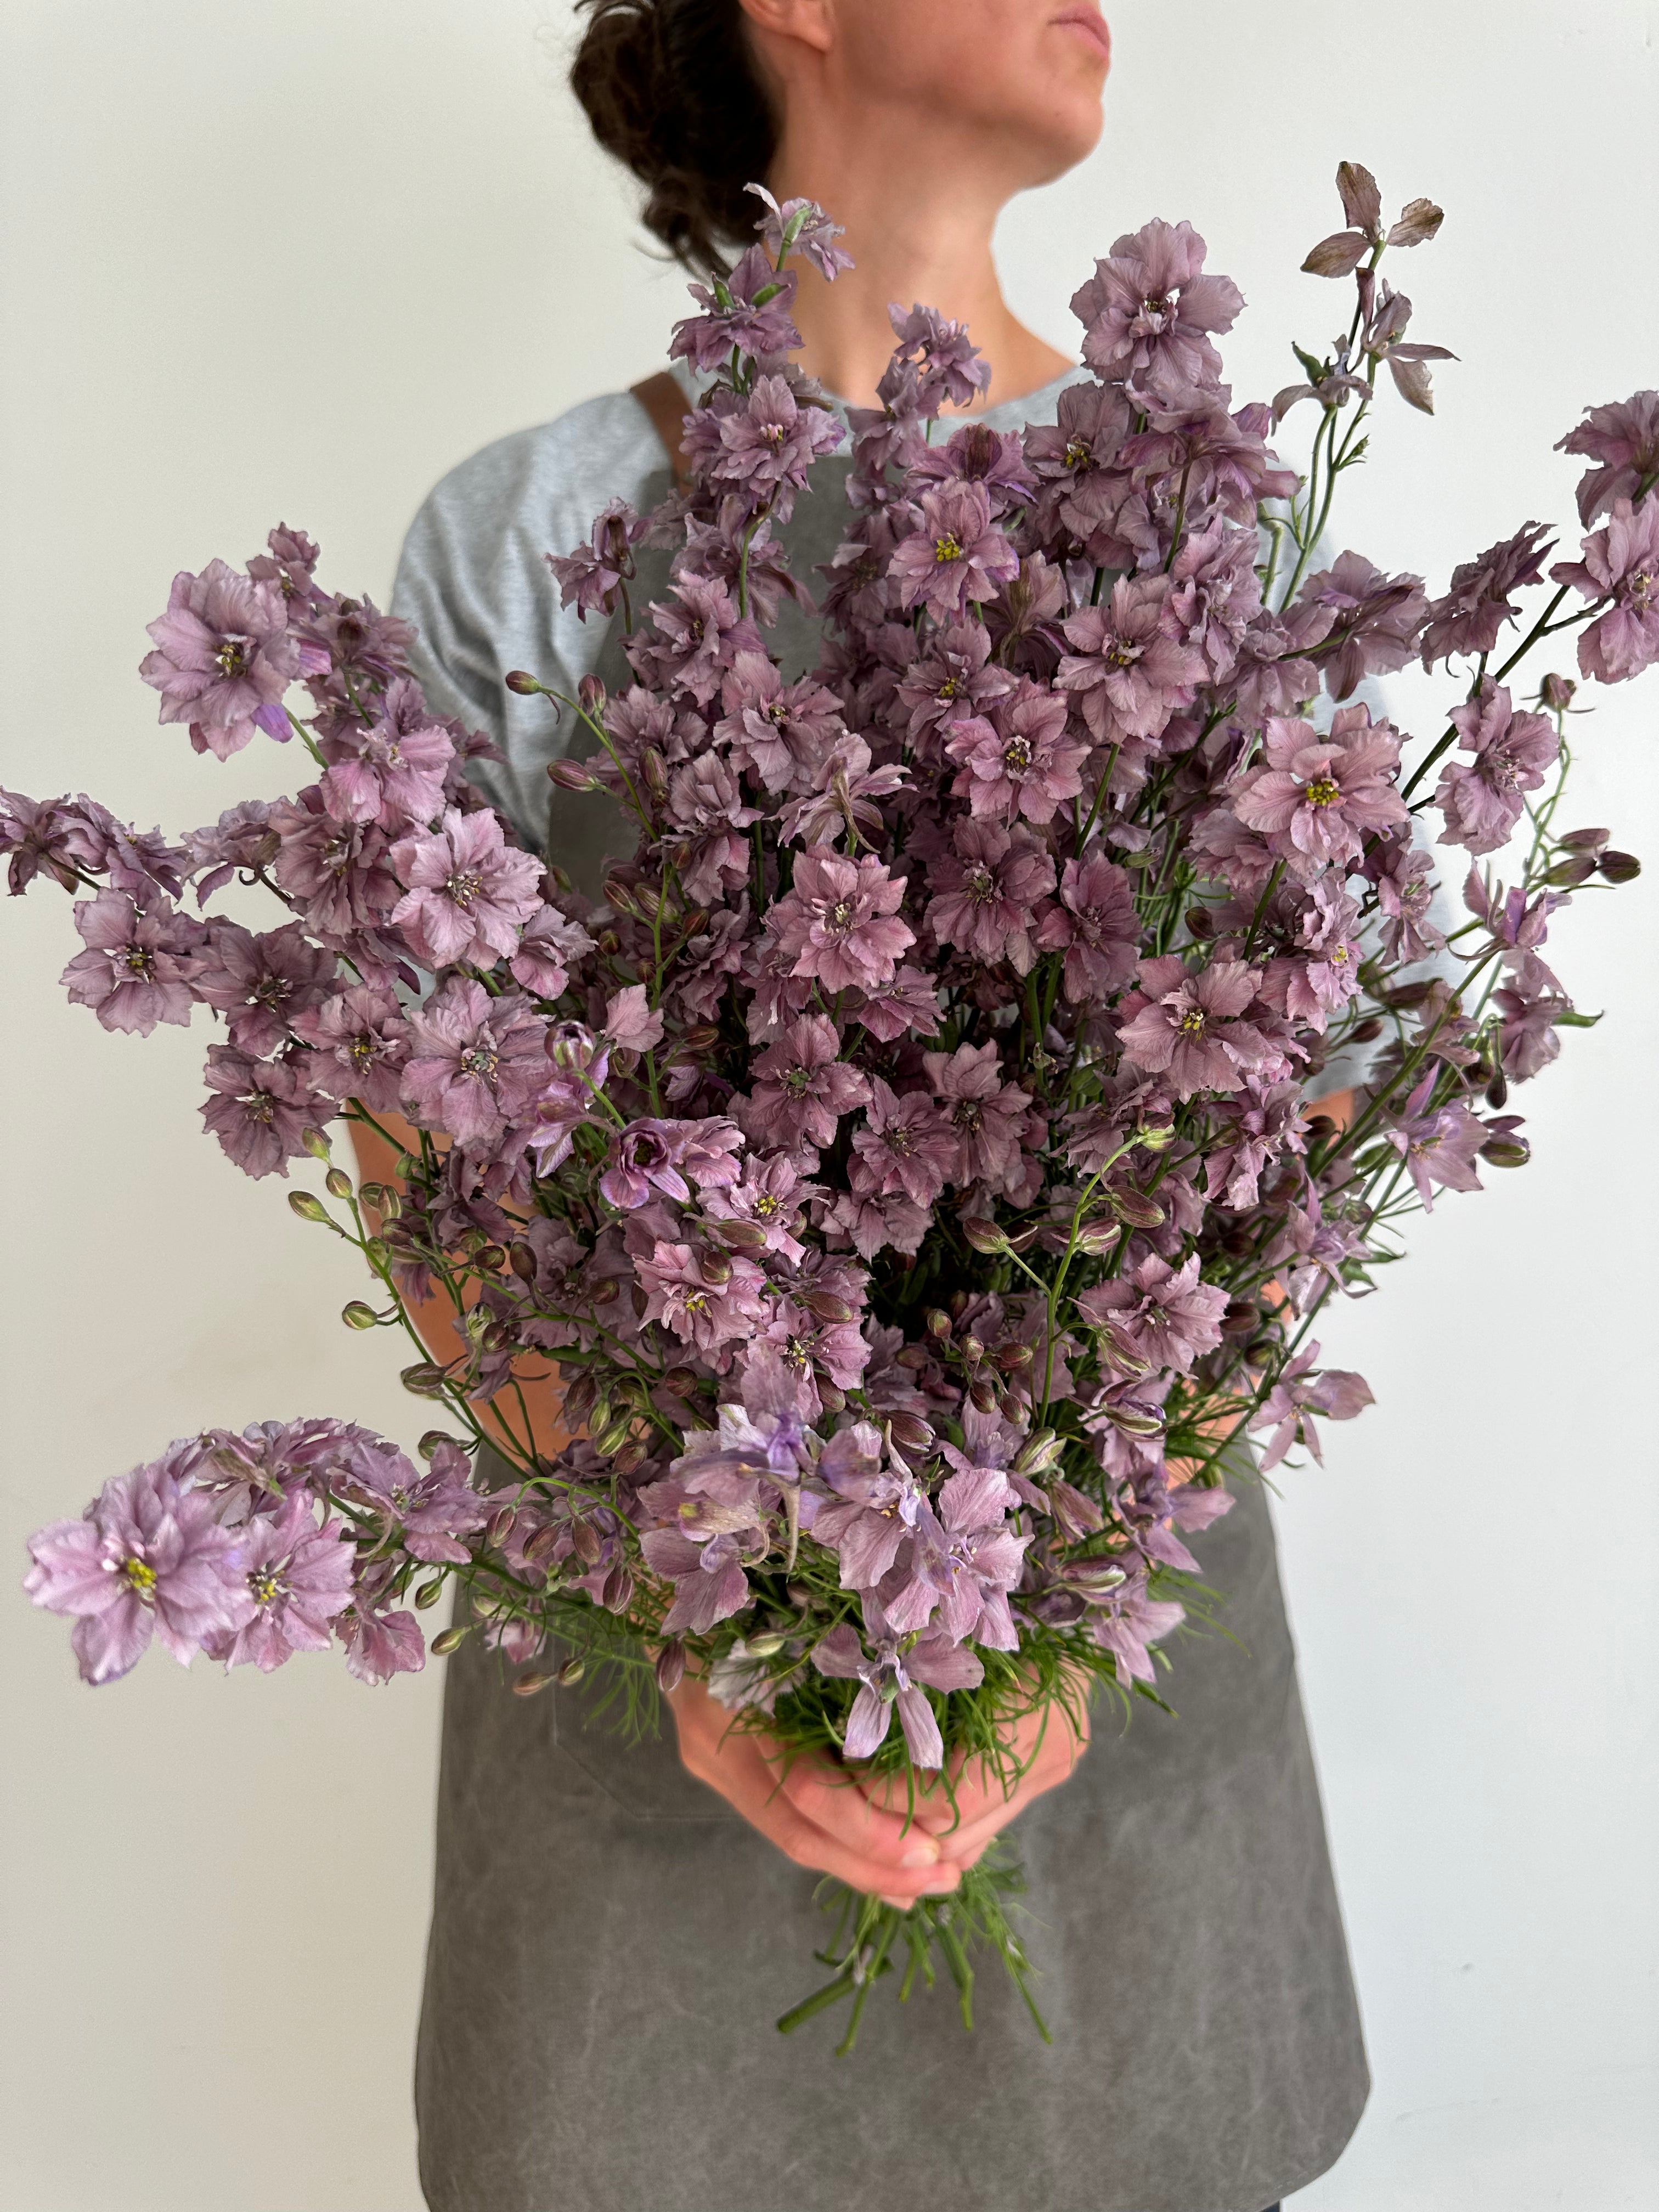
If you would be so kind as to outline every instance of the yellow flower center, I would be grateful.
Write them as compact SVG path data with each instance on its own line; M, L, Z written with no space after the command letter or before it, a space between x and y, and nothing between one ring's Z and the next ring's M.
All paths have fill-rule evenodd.
M1183 1034L1194 1036L1202 1033L1206 1027L1206 1016L1202 1009L1194 1006L1186 1010L1180 1017L1177 1026Z
M1310 804L1323 809L1336 801L1341 795L1339 786L1327 771L1310 781L1305 787L1304 796Z
M134 1591L142 1598L149 1598L154 1591L157 1580L155 1571L144 1561L136 1557L131 1557L123 1562L121 1571Z
M963 556L963 548L959 540L952 533L947 532L939 537L935 543L935 562L943 564L960 559Z

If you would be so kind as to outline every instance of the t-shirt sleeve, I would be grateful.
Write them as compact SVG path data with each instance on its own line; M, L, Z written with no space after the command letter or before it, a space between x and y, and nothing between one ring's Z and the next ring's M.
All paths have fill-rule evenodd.
M563 609L545 555L568 551L588 535L594 515L612 497L646 506L666 486L666 458L638 401L622 392L585 402L550 423L500 440L446 475L422 503L404 539L393 590L392 610L416 628L411 662L431 707L488 734L506 755L503 763L474 762L468 772L533 850L541 848L547 830L548 764L581 745L576 714L541 696L522 697L506 690L505 674L521 667L568 698L598 660L607 636L605 619Z

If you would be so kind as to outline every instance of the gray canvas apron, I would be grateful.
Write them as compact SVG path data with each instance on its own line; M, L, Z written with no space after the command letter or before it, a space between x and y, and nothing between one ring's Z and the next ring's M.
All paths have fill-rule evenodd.
M1369 2088L1360 2027L1264 1497L1246 1478L1234 1511L1193 1541L1231 1632L1174 1638L1170 1717L1141 1702L1127 1731L1103 1705L1091 1747L1069 1784L1038 1801L1014 1826L1030 1885L1022 1925L1054 2046L1046 2048L994 1960L980 1973L975 2033L963 2032L948 1983L899 2007L887 1982L871 1996L854 2054L836 2061L836 2014L784 2039L773 2021L823 1978L811 1955L831 1928L814 1903L815 1876L794 1866L679 1764L669 1715L661 1738L632 1747L586 1720L581 1690L516 1698L472 1638L447 1664L434 1902L416 2068L421 2173L431 2212L857 2212L867 2204L947 2203L953 2212L1255 2212L1328 2169L1352 2135ZM550 856L596 890L604 854L629 844L612 801L556 795ZM797 575L831 556L846 513L831 459L785 535ZM811 630L788 617L776 637L787 675L807 665ZM612 689L629 679L614 635L599 667ZM661 567L636 597L662 593Z

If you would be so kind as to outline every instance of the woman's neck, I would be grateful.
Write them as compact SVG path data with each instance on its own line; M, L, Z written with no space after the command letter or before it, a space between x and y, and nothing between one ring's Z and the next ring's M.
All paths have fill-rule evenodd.
M1004 299L992 255L992 231L1003 199L993 179L965 188L958 149L917 143L896 176L890 135L882 131L878 145L861 145L857 131L820 134L816 144L787 135L768 181L776 198L811 197L842 225L855 265L830 284L802 264L794 316L805 342L801 365L830 392L856 405L871 405L895 343L887 307L922 303L964 325L993 370L990 388L973 410L1025 396L1061 375L1073 362L1017 320Z

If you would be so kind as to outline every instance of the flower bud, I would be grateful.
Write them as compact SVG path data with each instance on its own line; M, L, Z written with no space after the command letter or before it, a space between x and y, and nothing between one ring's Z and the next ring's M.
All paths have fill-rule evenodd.
M580 1426L592 1412L597 1401L598 1389L592 1373L583 1372L579 1374L570 1383L564 1395L563 1408L565 1419L574 1426Z
M394 1188L388 1186L377 1186L381 1194L376 1207L385 1223L394 1223L400 1218L404 1209L402 1195Z
M1599 872L1607 881L1617 886L1632 881L1640 875L1642 864L1637 856L1620 851L1606 851L1601 854L1598 864Z
M1556 712L1564 711L1569 708L1577 688L1577 682L1558 673L1550 673L1544 678L1539 696L1540 702L1547 709Z
M1100 1324L1097 1334L1103 1340L1108 1356L1114 1366L1129 1377L1137 1378L1151 1371L1152 1363L1122 1325L1109 1319Z
M700 1059L713 1051L720 1042L720 1032L717 1025L705 1024L695 1026L686 1031L681 1042L684 1051Z
M665 1644L659 1651L655 1664L655 1675L659 1689L666 1694L675 1689L684 1675L686 1657L684 1644L677 1639Z
M601 1603L607 1611L619 1614L626 1612L632 1601L635 1586L633 1574L624 1564L617 1563L608 1573L601 1591Z
M1105 1193L1107 1202L1120 1221L1139 1229L1151 1229L1160 1225L1165 1218L1164 1211L1158 1203L1139 1189L1131 1186L1124 1188L1109 1187Z
M439 1601L445 1586L441 1579L429 1582L416 1591L413 1602L417 1610L428 1609Z
M590 793L600 787L598 780L585 764L565 757L548 763L547 775L558 788L574 793Z
M1188 909L1184 918L1187 928L1194 939L1201 943L1213 936L1215 927L1214 918L1208 908L1199 906Z
M924 1453L931 1449L935 1440L935 1433L930 1424L915 1413L902 1410L892 1413L886 1425L892 1442L904 1451L915 1454Z
M557 1670L556 1680L561 1686L574 1686L581 1680L586 1670L586 1659L577 1654L567 1660Z
M469 1632L470 1624L460 1624L447 1629L432 1639L430 1648L434 1655L441 1658L447 1657L458 1649Z
M699 1251L697 1257L698 1270L702 1282L712 1287L720 1287L731 1280L733 1271L731 1261L724 1255L712 1249L706 1248Z
M544 1671L532 1669L517 1677L511 1686L514 1694L522 1697L532 1696L545 1689L555 1680L554 1676Z
M378 1317L372 1308L362 1301L353 1300L342 1310L342 1321L349 1328L362 1331L377 1327Z
M336 1225L321 1201L313 1194L300 1190L289 1193L288 1201L290 1210L299 1218L308 1222L332 1227Z
M826 1290L815 1289L807 1294L803 1302L817 1319L832 1324L846 1323L855 1318L855 1309L843 1298Z
M994 1384L986 1377L976 1377L970 1386L969 1395L976 1408L981 1412L988 1414L996 1411L1000 1403L1000 1395Z
M618 1451L629 1439L634 1418L632 1412L628 1410L611 1421L594 1438L596 1447L602 1455L608 1458ZM592 1556L597 1559L597 1550Z
M655 746L647 745L641 750L640 763L641 778L653 799L660 800L666 795L668 786L666 766L663 755Z
M1106 1418L1124 1434L1140 1438L1154 1437L1162 1432L1164 1424L1160 1418L1152 1413L1127 1406L1107 1403L1100 1409Z
M602 680L595 675L587 674L579 681L577 696L579 705L586 714L597 718L607 702L607 690Z
M1075 1237L1078 1250L1091 1255L1100 1255L1114 1249L1121 1238L1121 1227L1116 1220L1098 1218L1081 1225Z
M747 1640L746 1648L749 1653L757 1657L769 1658L775 1656L783 1650L788 1639L788 1631L774 1630L765 1632Z
M1241 1340L1251 1336L1258 1327L1261 1317L1260 1310L1253 1301L1236 1299L1228 1304L1219 1325L1223 1336L1230 1340Z
M330 1141L324 1131L313 1127L307 1127L301 1132L301 1143L305 1152L320 1161L330 1159L331 1150Z
M605 879L601 890L605 902L616 913L635 919L639 918L639 909L635 903L629 886L620 878L614 875Z
M717 1221L710 1224L711 1232L717 1240L730 1249L740 1251L757 1251L764 1249L768 1241L768 1232L761 1224L744 1218L734 1218Z
M544 687L534 676L523 670L514 670L507 672L503 680L507 690L518 696L529 696L543 693Z
M939 1340L948 1340L951 1333L951 1322L949 1315L938 1308L929 1308L924 1315L925 1325L929 1334Z
M382 1237L375 1236L366 1240L363 1247L366 1256L372 1265L379 1268L385 1268L389 1265L391 1255L389 1247Z
M1374 1041L1382 1034L1383 1024L1379 1018L1372 1016L1361 1022L1350 1034L1350 1042L1359 1043L1367 1043Z
M1528 1164L1531 1157L1529 1144L1525 1139L1511 1136L1492 1138L1480 1146L1480 1157L1493 1166L1504 1168L1516 1168Z
M1021 1340L1000 1344L993 1355L995 1365L1003 1372L1008 1374L1019 1373L1034 1364L1034 1352L1031 1345Z
M1553 888L1571 890L1584 881L1596 871L1597 863L1592 854L1576 853L1559 860L1545 872L1544 882Z
M1597 854L1610 842L1610 831L1603 827L1584 827L1565 833L1555 841L1558 849L1577 853L1587 851Z
M554 1523L547 1523L536 1530L524 1546L524 1556L528 1562L538 1566L544 1566L557 1548L561 1540L561 1530Z
M826 1377L821 1376L817 1379L819 1395L824 1414L832 1416L838 1414L846 1407L846 1395Z
M353 1195L353 1187L350 1177L343 1170L337 1168L331 1168L325 1177L325 1187L331 1196L337 1200L348 1200Z
M1044 1471L1055 1462L1063 1449L1063 1441L1053 1429L1045 1428L1031 1433L1022 1445L1012 1463L1014 1472L1034 1476Z
M1008 1239L1004 1231L994 1222L981 1218L964 1219L962 1224L964 1239L975 1251L985 1255L1005 1254L1008 1248Z
M418 1362L403 1370L400 1377L403 1386L413 1395L428 1397L442 1396L447 1379L445 1370L430 1362Z
M1508 1081L1504 1072L1500 1065L1493 1072L1486 1087L1485 1097L1486 1103L1495 1110L1501 1109L1508 1098Z
M1173 1123L1162 1123L1141 1127L1136 1132L1134 1142L1142 1148L1155 1152L1165 1151L1173 1141L1176 1133Z
M623 1477L633 1476L644 1463L648 1455L647 1446L636 1439L627 1443L613 1456L613 1469L617 1474Z
M501 1600L489 1592L474 1592L470 1600L472 1612L479 1618L486 1620L493 1619L501 1609Z
M488 1524L487 1532L489 1541L493 1545L501 1545L513 1528L516 1516L515 1509L510 1504L504 1504L498 1508Z
M533 1283L537 1273L536 1256L532 1246L521 1241L515 1241L510 1247L507 1254L508 1262L514 1275L526 1283Z

